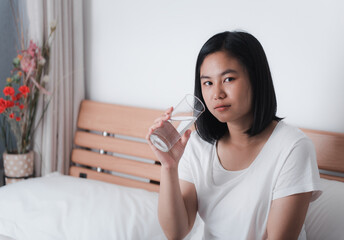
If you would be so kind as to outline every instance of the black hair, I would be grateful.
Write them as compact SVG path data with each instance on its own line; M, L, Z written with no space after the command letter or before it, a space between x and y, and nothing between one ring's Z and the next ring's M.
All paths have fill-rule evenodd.
M253 137L261 132L274 120L281 121L281 118L276 117L277 105L276 97L270 70L266 56L262 46L256 38L249 33L236 31L232 32L226 31L213 36L204 44L199 53L196 64L195 81L195 88L194 93L203 103L206 106L202 94L200 78L200 68L205 58L210 54L220 51L226 52L239 61L248 73L252 90L252 103L253 121L252 125L245 133ZM214 117L206 107L205 112L198 118L195 124L197 131L201 138L210 143L213 143L228 133L228 129L227 124L219 121Z

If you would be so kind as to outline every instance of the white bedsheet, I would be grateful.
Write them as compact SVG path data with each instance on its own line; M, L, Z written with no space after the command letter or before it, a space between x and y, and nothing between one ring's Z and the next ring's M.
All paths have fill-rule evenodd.
M124 187L91 180L59 175L56 174L48 177L32 179L6 186L0 188L0 234L19 240L36 239L48 240L59 239L80 239L84 240L105 239L116 239L120 240L133 239L166 239L159 225L157 215L157 208L158 194L138 189Z
M56 174L52 174L51 176L27 180L0 188L0 240L58 240L96 239L127 240L161 240L166 239L158 223L157 212L158 194L139 189L129 188L107 183ZM318 199L310 204L305 223L308 240L335 240L344 239L344 229L341 225L344 221L344 183L321 179L321 186L323 193ZM194 228L185 239L198 240L202 239L204 225L201 219L197 216Z

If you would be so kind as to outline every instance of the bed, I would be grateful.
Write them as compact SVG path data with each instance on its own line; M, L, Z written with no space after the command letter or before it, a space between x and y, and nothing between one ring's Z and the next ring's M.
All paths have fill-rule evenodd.
M144 139L148 129L154 119L163 113L158 110L104 103L84 100L80 107L76 133L74 138L75 146L71 155L71 164L69 176L53 173L43 177L35 178L8 185L0 188L0 239L86 239L166 239L160 227L157 216L157 206L160 176L160 165ZM344 134L305 129L301 129L312 139L316 147L318 165L321 172L321 186L323 193L320 198L310 204L305 223L307 238L313 240L336 239L344 239ZM202 239L203 224L202 220L197 216L193 229L185 239Z

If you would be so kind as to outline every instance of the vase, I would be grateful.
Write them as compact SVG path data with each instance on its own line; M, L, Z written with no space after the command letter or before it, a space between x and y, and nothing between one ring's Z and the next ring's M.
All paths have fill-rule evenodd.
M34 163L34 151L30 151L30 152L23 154L17 154L3 153L4 166L5 176L5 183L6 185L27 179L33 177Z

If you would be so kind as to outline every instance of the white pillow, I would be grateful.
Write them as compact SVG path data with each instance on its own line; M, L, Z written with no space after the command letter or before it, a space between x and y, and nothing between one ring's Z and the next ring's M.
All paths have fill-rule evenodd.
M100 239L165 239L157 218L157 210L158 194L139 189L129 188L92 180L60 175L54 175L47 177L31 179L6 186L0 188L0 235L4 235L18 240L23 239L78 239L89 240Z
M321 196L315 201L310 203L305 222L305 226L307 237L307 239L314 240L336 240L344 238L344 183L336 181L321 179L320 183L321 189L323 192Z
M4 235L0 235L0 240L16 240L14 239Z

